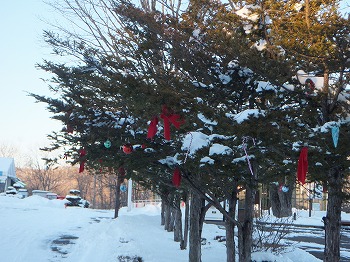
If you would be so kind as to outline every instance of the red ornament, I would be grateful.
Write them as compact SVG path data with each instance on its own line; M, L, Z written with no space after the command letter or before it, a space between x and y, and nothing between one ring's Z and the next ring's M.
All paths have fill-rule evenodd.
M178 188L180 186L181 182L181 172L179 168L177 167L174 171L173 173L172 182L174 185L174 186Z
M123 145L123 152L126 154L131 154L133 150L133 146L130 144L127 144Z
M144 144L142 144L141 147L142 149L146 149L146 145Z
M82 173L84 171L85 167L85 161L86 163L85 157L87 152L86 151L84 148L82 148L79 153L80 153L80 157L81 161L80 159L79 173ZM83 158L85 159L82 159Z
M305 185L306 175L308 171L308 161L307 157L308 149L307 147L303 147L300 153L299 160L298 159L297 177L298 181L303 185L304 183Z
M315 84L312 80L308 78L308 79L305 80L306 90L307 92L306 93L307 95L311 95L315 90Z

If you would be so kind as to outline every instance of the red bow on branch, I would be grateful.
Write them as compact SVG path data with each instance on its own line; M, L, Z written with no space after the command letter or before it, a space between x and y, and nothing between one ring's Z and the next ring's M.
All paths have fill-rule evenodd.
M156 115L151 121L150 125L149 125L147 137L148 138L152 139L155 135L157 132L158 118Z
M86 161L85 159L84 156L85 157L87 152L86 151L83 147L80 151L80 162L79 173L83 172L84 170L85 163ZM84 159L81 159L83 158L84 158Z
M174 114L166 105L162 105L162 112L160 116L160 118L162 118L164 122L164 136L166 140L170 140L170 124L172 124L178 129L183 123L184 125L184 121L179 114ZM158 117L157 116L152 119L152 120L149 127L147 137L148 138L152 139L155 135L157 132Z

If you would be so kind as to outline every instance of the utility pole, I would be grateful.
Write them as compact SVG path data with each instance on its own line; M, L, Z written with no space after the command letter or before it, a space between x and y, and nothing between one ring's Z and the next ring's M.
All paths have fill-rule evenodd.
M128 207L127 210L128 212L131 211L132 207L132 181L131 177L128 181L128 192L127 207Z

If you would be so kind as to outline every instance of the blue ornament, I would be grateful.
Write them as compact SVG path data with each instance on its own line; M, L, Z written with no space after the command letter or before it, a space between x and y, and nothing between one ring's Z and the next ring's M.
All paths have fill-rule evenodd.
M332 136L335 149L336 148L338 143L339 133L339 127L337 124L336 126L332 126L331 130L332 132Z
M104 145L106 148L110 148L111 146L111 141L110 140L106 140L104 143Z
M289 186L285 185L283 186L282 186L281 190L283 191L281 192L287 193L289 190Z
M127 190L127 189L126 185L122 185L121 184L120 189L122 192L126 192Z

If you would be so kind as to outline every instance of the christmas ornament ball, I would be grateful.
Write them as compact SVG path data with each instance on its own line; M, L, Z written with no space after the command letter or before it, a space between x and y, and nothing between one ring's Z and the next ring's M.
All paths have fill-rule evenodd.
M110 148L111 146L111 141L110 140L106 140L104 143L105 148Z
M133 146L130 144L126 144L122 146L124 147L122 148L124 153L127 154L131 154L133 150Z
M127 190L127 189L126 185L122 185L121 184L120 189L122 192L126 192Z
M287 185L283 186L282 186L281 190L283 191L281 192L287 193L289 190L289 186L285 186Z

